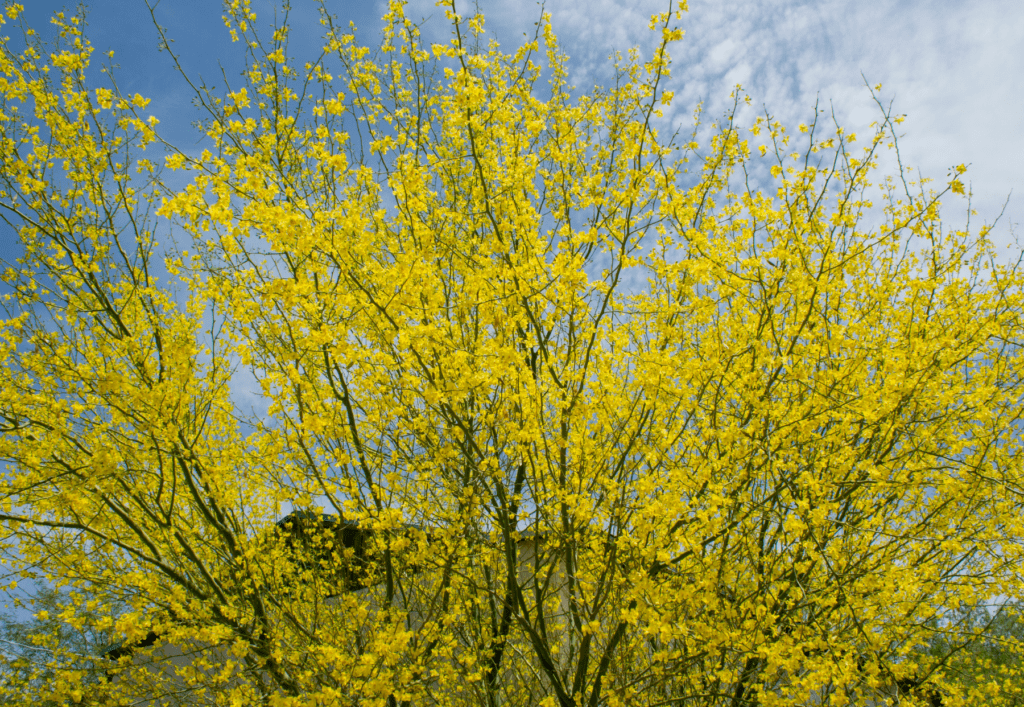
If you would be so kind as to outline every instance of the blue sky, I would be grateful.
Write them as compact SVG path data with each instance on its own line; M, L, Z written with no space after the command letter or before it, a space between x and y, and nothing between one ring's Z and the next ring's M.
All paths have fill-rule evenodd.
M694 0L682 23L687 37L676 47L671 88L676 91L675 119L685 127L698 100L704 100L708 115L717 116L725 109L732 86L740 82L758 110L764 106L790 127L810 118L815 101L833 108L845 128L863 134L878 114L862 79L883 84L882 97L907 117L902 147L904 162L941 181L952 164L968 163L975 208L982 220L992 220L1012 189L1013 195L996 238L1009 239L1009 224L1024 218L1024 5L1013 0L905 0L869 3L858 0ZM199 116L191 106L189 89L173 70L168 55L157 51L158 38L143 0L94 0L89 3L89 35L98 51L114 50L122 90L153 98L149 108L160 120L163 136L184 147L198 139L189 124ZM666 9L664 0L548 0L545 6L570 57L574 81L581 89L608 80L608 54L636 45L650 49L652 38L646 27L648 15ZM215 0L161 0L156 12L190 75L216 82L222 68L232 77L243 68L237 45L232 45L221 21L221 4ZM539 17L541 5L533 0L479 0L489 30L511 51ZM327 5L344 23L351 19L360 28L363 42L371 43L384 9L383 3L331 0ZM293 0L293 42L319 47L314 0ZM449 30L433 0L411 0L407 12L414 17L430 17L423 31L430 41L446 41ZM43 31L49 15L67 4L53 0L23 0L30 23ZM260 26L272 21L276 2L253 0ZM0 230L0 258L11 259L15 252L12 232ZM950 214L951 224L962 222L962 208ZM468 15L473 5L460 0L460 12Z

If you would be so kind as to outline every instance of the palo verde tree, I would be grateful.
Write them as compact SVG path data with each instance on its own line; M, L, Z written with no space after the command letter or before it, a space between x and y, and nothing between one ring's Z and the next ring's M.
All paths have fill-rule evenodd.
M863 148L840 128L813 121L792 136L768 115L741 130L732 115L683 139L668 134L662 112L678 7L652 18L653 53L619 57L611 87L576 93L548 21L513 55L485 42L482 18L447 13L452 42L427 46L398 1L390 3L380 44L364 48L324 10L320 56L300 66L291 58L287 21L260 35L248 0L225 3L228 29L246 51L246 72L228 86L196 86L207 147L200 154L164 141L143 97L124 95L96 70L80 17L58 16L59 37L44 47L26 27L0 51L0 207L24 245L23 257L4 272L6 317L0 324L0 514L8 563L82 599L61 610L66 625L122 636L99 682L82 670L53 665L53 679L10 697L94 704L435 705L739 705L926 703L999 705L1020 661L1004 659L985 680L965 680L954 655L985 632L962 631L943 643L958 608L1019 596L1021 557L1022 277L1019 266L997 254L985 227L953 228L941 220L940 203L964 193L959 166L941 190L877 168L900 120L884 111ZM265 401L259 411L240 401L247 384Z

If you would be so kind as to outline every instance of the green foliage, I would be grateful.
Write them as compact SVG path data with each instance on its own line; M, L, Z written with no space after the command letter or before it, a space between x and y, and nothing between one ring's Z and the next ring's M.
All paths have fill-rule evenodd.
M1024 639L1024 602L1016 600L993 607L986 604L959 607L942 620L936 622L936 631L926 650L937 670L943 671L948 682L962 687L967 691L1000 697L1006 705L1024 705L1024 674L1022 670L1021 644Z
M44 587L27 599L13 596L5 611L0 615L0 704L17 704L10 688L21 686L34 693L43 692L59 672L71 670L82 674L82 685L96 684L106 679L103 651L110 646L114 637L112 631L113 619L122 609L117 606L100 606L94 602L85 602L73 592ZM75 606L74 617L69 618L68 606ZM45 704L59 704L48 700Z

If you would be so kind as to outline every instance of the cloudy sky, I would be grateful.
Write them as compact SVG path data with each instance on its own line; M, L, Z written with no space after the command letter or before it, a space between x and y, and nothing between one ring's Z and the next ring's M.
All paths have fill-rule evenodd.
M991 221L1013 191L998 235L1005 240L1024 213L1024 6L1017 0L897 0L866 3L861 0L694 0L682 23L687 35L674 51L673 76L678 121L686 125L697 102L703 99L708 116L721 115L734 84L741 84L757 109L765 108L790 127L810 118L815 103L832 108L846 129L864 134L879 112L863 82L884 85L880 96L898 113L907 114L901 146L904 162L941 181L952 164L967 163L978 216ZM157 51L157 36L143 0L94 0L89 3L89 35L99 51L114 50L122 89L154 98L150 106L167 137L181 145L195 142L188 88L173 74L167 54ZM653 38L646 28L649 15L667 8L665 0L547 0L545 6L570 58L574 82L580 89L608 80L608 54L637 45L649 55ZM155 11L190 74L215 82L222 67L232 76L242 67L220 19L220 4L214 0L162 0ZM478 0L490 32L511 52L539 18L542 6L533 0ZM328 0L328 7L343 21L354 20L363 43L371 43L385 5L377 3ZM312 50L318 30L314 0L292 0L293 37L298 47L306 36ZM407 14L428 19L423 33L432 41L445 41L450 30L432 0L411 0ZM64 4L53 0L23 0L31 24L44 28L48 15ZM273 19L275 2L252 0L261 25ZM0 258L12 255L11 234L0 235ZM472 12L472 3L458 0L461 14Z

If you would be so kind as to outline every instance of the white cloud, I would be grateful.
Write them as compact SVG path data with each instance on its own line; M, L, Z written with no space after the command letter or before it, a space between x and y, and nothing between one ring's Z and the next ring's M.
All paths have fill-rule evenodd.
M868 3L857 0L693 0L682 22L687 37L675 47L671 90L676 90L675 118L688 126L695 103L704 99L707 117L719 116L727 107L733 84L741 82L756 106L764 105L790 127L809 119L816 100L825 108L833 106L842 125L862 135L879 114L863 82L883 83L882 98L893 101L894 112L908 114L902 146L903 161L940 181L952 165L968 162L975 207L983 218L996 215L1011 189L1015 193L1006 213L1012 221L1024 221L1024 6L1017 0L896 0ZM582 90L608 82L612 75L608 56L637 45L649 55L654 38L646 26L650 15L667 9L667 0L548 0L543 6L536 0L478 0L489 30L510 52L532 33L543 9L549 12L564 49L570 55L573 81ZM165 128L188 128L187 118L174 123L167 109L176 104L188 111L187 103L152 65L165 63L166 55L122 53L123 49L155 43L155 35L140 1L93 0L90 33L98 35L98 47L116 46L130 80L128 87L153 97ZM207 63L192 69L215 81L221 72L210 52L224 48L219 3L164 0L160 10L187 59ZM327 3L343 24L354 18L361 29L360 41L373 43L386 2L378 0L376 4ZM431 0L410 0L407 14L431 18L423 30L429 42L447 42L451 36L442 10ZM295 37L320 34L312 3L296 3L291 18L300 24ZM64 0L39 0L26 4L41 28L49 11L65 4ZM261 23L273 17L271 0L259 0ZM473 13L473 1L456 0L459 13ZM238 66L227 60L228 73Z
M882 99L893 102L894 112L908 115L901 145L903 161L939 181L953 164L968 163L975 209L984 220L996 216L1011 189L1015 193L1007 210L1008 221L1024 220L1024 6L1010 0L976 0L971 3L929 0L871 3L848 0L694 0L682 22L687 37L674 49L672 88L677 92L677 119L687 123L697 101L704 99L708 117L718 116L727 108L733 84L741 82L756 106L764 105L787 126L810 120L816 99L826 109L831 105L845 128L864 134L880 113L863 82L883 83ZM610 79L609 53L638 45L649 55L653 38L647 27L649 15L666 9L661 1L563 0L546 4L565 51L571 56L573 82L582 89ZM523 34L532 32L541 10L536 2L481 0L480 9L487 17L487 27L509 51L520 43ZM411 0L407 11L415 17L432 15L438 42L448 38L442 11L429 0ZM471 3L457 3L461 14L472 13ZM1009 233L1006 222L998 233Z

